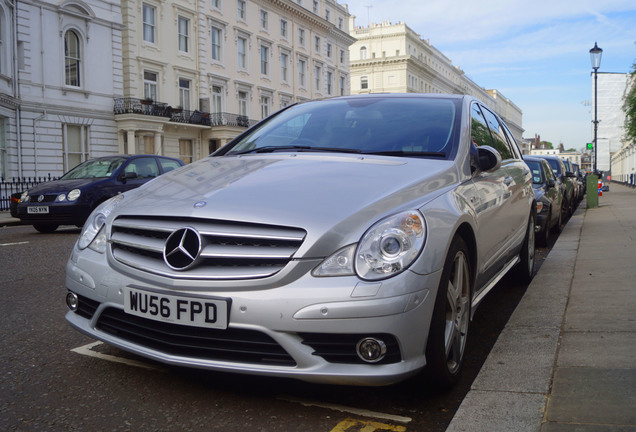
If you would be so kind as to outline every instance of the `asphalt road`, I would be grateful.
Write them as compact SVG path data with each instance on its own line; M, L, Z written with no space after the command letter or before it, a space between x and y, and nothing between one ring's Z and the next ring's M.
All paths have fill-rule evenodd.
M324 386L296 381L217 373L160 365L99 343L72 330L63 317L66 313L64 279L66 260L79 233L78 229L61 229L50 235L39 234L30 226L0 228L0 284L2 291L0 312L0 431L291 431L322 432L387 431L444 431L452 418L498 336L526 289L507 280L501 282L480 306L472 324L465 369L461 382L450 392L439 394L429 388L425 382L414 380L389 387L371 388ZM547 249L540 249L537 267L547 255Z

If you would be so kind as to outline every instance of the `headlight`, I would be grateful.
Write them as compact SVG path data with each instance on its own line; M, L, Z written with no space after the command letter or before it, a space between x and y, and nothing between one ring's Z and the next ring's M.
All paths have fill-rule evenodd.
M67 197L69 201L74 201L78 199L81 193L80 189L73 189L68 193Z
M417 211L408 211L391 216L382 220L368 230L358 244L354 244L341 249L323 261L312 273L315 277L336 276L348 276L357 274L360 278L368 280L375 280L387 278L397 274L408 268L417 257L423 247L426 235L426 229L423 216Z
M29 202L30 198L28 194L28 191L26 191L22 193L20 200L20 202Z
M361 279L373 280L387 278L402 272L412 264L422 250L426 236L426 228L423 216L417 211L407 211L389 217L377 223L362 237L355 254L355 271Z
M104 253L106 249L106 243L104 226L108 216L117 206L123 198L123 194L120 194L104 202L93 211L86 221L83 228L78 241L78 247L82 250L89 246L94 250L101 253Z
M66 200L66 194L63 193L59 195L56 198L56 202L62 202Z

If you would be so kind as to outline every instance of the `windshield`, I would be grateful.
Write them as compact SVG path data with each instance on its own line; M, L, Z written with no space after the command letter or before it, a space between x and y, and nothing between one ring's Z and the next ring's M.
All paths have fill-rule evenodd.
M429 98L379 98L339 99L303 103L281 112L235 143L221 154L238 154L283 151L321 151L402 156L420 156L442 158L450 158L455 146L453 142L457 108L453 100Z
M78 165L72 169L59 179L61 180L78 179L103 178L111 177L114 172L124 163L125 158L117 157L115 158L105 158L89 160Z
M532 173L533 184L543 184L544 182L543 173L542 175L541 165L539 161L525 160L526 163L530 169Z

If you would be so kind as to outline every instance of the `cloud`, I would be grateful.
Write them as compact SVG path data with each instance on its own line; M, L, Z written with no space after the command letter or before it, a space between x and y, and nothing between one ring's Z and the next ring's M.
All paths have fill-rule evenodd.
M484 0L477 2L466 0L402 0L398 2L382 0L349 0L349 12L356 15L356 25L366 27L367 23L404 22L423 39L427 39L480 87L497 89L523 110L523 126L529 135L538 133L554 141L572 142L571 147L589 141L590 125L589 111L580 102L591 99L591 68L588 51L597 42L604 51L600 70L627 73L636 59L636 35L634 31L636 20L636 3L632 0L538 0L531 3L519 0Z

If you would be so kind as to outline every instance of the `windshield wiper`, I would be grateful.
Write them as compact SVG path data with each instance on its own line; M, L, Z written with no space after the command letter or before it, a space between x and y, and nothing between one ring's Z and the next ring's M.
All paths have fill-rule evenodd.
M391 156L414 156L437 157L446 157L446 152L409 152L394 150L390 151L386 151L366 152L362 154L376 155Z
M300 145L292 145L288 146L266 146L258 148L255 148L237 152L231 152L227 155L237 155L253 153L270 153L278 151L302 151L325 152L361 153L362 152L358 149L334 148L326 147L298 146Z

